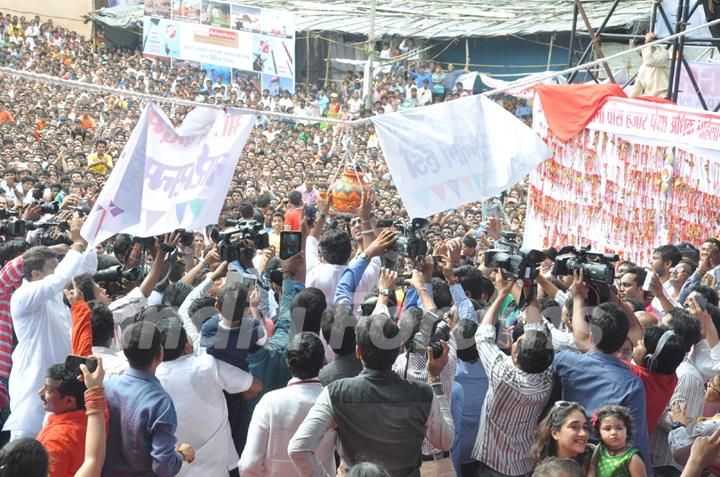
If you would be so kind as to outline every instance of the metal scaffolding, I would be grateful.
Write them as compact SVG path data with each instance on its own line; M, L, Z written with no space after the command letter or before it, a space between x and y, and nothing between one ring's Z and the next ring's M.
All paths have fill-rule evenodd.
M596 60L601 58L598 54L603 40L627 41L644 39L645 34L624 34L604 31L621 0L614 0L604 20L597 29L585 31L578 27L578 17L584 17L584 9L581 0L575 0L568 58L568 68L586 63L592 60L591 53L596 53ZM667 98L675 102L678 98L681 73L684 70L703 108L709 110L692 70L685 56L685 46L711 46L720 47L720 29L710 27L711 37L703 38L691 38L683 36L673 39L670 44L671 50ZM720 9L717 0L677 0L677 8L674 24L670 20L661 0L653 0L649 30L653 31L656 23L664 25L670 36L685 31L692 16L698 8L703 8L708 22L720 17ZM579 51L576 46L582 47L581 37L590 37L590 42L584 49L577 59ZM596 75L588 67L587 72L594 81L598 82ZM576 78L578 70L567 79L571 84ZM714 109L716 113L720 108L720 102ZM629 79L628 83L632 82L634 77Z

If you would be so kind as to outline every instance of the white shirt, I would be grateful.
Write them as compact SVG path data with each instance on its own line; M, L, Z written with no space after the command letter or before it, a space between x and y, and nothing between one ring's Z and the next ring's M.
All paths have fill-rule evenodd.
M120 376L127 370L129 366L126 358L122 352L116 352L107 347L97 346L92 346L92 352L94 356L102 358L102 363L105 374L105 379L108 379Z
M95 273L97 266L97 256L94 251L83 254L71 249L57 266L54 273L41 280L31 282L24 280L22 285L12 295L10 304L14 328L19 342L12 355L13 365L9 380L11 407L12 415L5 423L4 430L12 431L12 439L23 437L34 437L41 431L44 414L42 403L36 392L42 387L49 366L63 362L71 349L70 337L71 321L69 309L63 302L63 289L73 276L86 272Z
M194 450L196 459L193 463L182 467L177 476L227 476L228 470L237 467L238 457L234 445L228 420L228 412L223 390L233 394L244 392L252 385L253 377L248 373L227 363L217 360L212 355L203 354L199 355L185 355L175 360L161 363L157 368L156 375L163 387L171 397L177 413L177 429L175 434L178 442L190 444Z
M304 382L294 377L288 383L288 387L272 391L264 395L256 406L249 426L248 437L239 465L240 476L246 477L277 476L288 477L301 476L290 461L287 450L289 442L313 406L323 387L316 378L313 382ZM337 432L330 430L323 437L316 454L326 472L335 476L334 452Z
M423 88L421 88L417 90L418 100L419 105L427 105L432 103L432 91L429 89Z
M319 259L319 241L314 237L311 236L307 238L306 249L306 265L307 269L306 282L306 287L315 287L321 290L326 298L328 308L334 304L334 297L335 289L340 280L343 273L348 265L335 265L327 263L321 263ZM374 257L370 262L362 277L354 295L353 304L354 309L361 304L367 295L371 292L375 285L379 276L381 264L379 257Z

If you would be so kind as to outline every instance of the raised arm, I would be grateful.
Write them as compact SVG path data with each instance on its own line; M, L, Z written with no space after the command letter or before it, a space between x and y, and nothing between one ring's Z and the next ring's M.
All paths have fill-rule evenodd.
M102 358L97 357L98 364L94 372L90 373L84 364L80 365L86 387L85 398L87 421L85 444L85 456L84 461L73 477L100 477L105 458L106 448L106 431L105 414L107 410L107 402L105 398L103 385L104 373Z
M155 244L155 254L152 266L148 274L144 279L139 288L143 295L148 298L157 284L167 272L167 262L166 258L167 254L166 249L174 249L180 241L180 235L175 233L171 234L166 234L162 243L156 237Z
M586 320L585 311L585 306L588 289L584 282L583 270L574 272L574 281L570 289L573 299L572 328L574 339L577 346L580 351L585 352L589 351L593 345L590 337L588 324Z
M92 313L90 308L84 300L83 293L77 287L73 277L73 288L69 290L64 290L65 295L71 306L70 312L72 320L71 331L71 353L80 356L90 356L92 353Z

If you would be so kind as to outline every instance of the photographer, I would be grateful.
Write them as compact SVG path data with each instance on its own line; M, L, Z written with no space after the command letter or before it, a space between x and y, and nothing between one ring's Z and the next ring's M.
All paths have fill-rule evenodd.
M525 310L526 320L523 335L512 345L510 357L503 353L496 343L496 323L498 314L515 284L515 280L505 280L499 272L496 280L497 296L485 314L477 330L475 337L480 359L485 369L489 385L482 409L479 429L472 456L479 462L475 476L513 476L529 474L533 465L529 453L536 425L551 393L553 381L551 364L553 357L552 341L548 335L536 298L530 302Z
M448 343L447 363L439 376L445 395L450 397L457 365L456 343L448 325L439 314L443 308L447 308L448 302L439 310L425 286L423 274L415 269L408 284L418 290L422 301L425 314L413 313L403 313L400 326L405 329L405 320L411 320L413 331L409 340L405 343L406 353L398 355L392 367L393 371L402 378L411 381L423 382L427 380L427 365L430 354L437 353L435 349L441 341ZM425 472L431 475L451 475L453 467L449 451L436 449L426 439L423 443L421 473ZM432 353L427 352L420 354L420 350L425 351L426 345L415 343L424 321L430 319L437 319L429 327L429 346L433 349ZM440 356L434 355L436 359Z
M86 272L94 273L97 265L97 256L93 250L82 255L87 243L80 235L83 220L77 217L70 222L70 233L73 243L62 261L58 262L57 254L47 247L33 247L22 255L24 282L11 297L12 317L18 339L18 344L13 354L13 367L10 377L11 416L5 424L4 430L10 430L12 440L24 437L34 437L41 429L43 414L41 403L32 396L41 386L45 370L52 365L64 360L70 349L70 317L68 309L63 303L62 290L75 274Z

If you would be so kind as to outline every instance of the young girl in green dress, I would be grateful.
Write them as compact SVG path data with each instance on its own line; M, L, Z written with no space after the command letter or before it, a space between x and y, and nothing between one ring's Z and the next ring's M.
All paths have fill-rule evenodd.
M592 425L596 434L600 438L600 443L596 448L591 461L590 471L587 477L646 477L645 465L637 449L629 445L629 440L632 436L633 428L632 418L628 409L622 406L608 405L598 409L592 418Z

